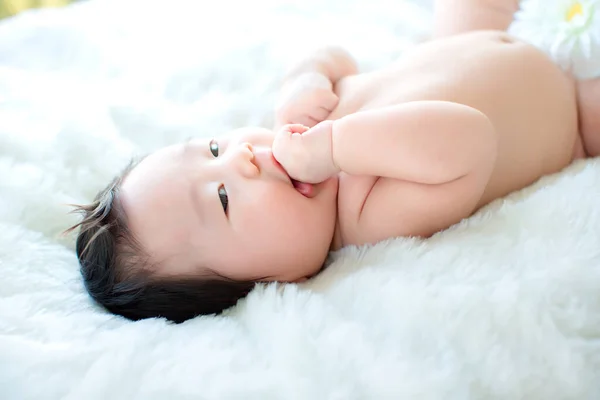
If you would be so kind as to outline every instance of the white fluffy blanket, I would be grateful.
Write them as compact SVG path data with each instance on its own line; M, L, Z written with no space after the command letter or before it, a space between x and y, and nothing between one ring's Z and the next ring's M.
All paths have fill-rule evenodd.
M396 57L430 31L431 4L381 0L344 0L288 2L270 0L225 2L124 0L92 0L66 9L33 12L0 23L0 399L401 399L600 399L600 163L595 160L580 162L559 174L487 207L474 217L426 241L397 239L369 248L348 248L334 255L331 267L304 286L260 287L224 317L201 317L176 326L159 319L132 323L103 312L91 303L81 285L72 239L59 233L77 219L65 204L87 202L132 156L193 135L210 135L247 124L269 125L275 91L286 64L315 45L331 42L347 46L366 71Z

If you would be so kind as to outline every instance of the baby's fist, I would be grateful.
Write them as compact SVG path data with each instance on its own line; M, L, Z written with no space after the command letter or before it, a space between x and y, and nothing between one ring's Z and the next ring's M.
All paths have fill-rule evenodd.
M313 72L308 72L300 75L289 82L284 87L276 109L276 125L281 126L287 124L301 124L308 127L312 127L326 119L338 104L339 100L338 96L334 93L331 81L325 76L319 73Z
M297 124L284 125L276 134L272 149L274 157L283 167L292 179L297 181L316 184L325 181L340 171L334 163L332 152L332 131L333 121L324 121L312 128Z

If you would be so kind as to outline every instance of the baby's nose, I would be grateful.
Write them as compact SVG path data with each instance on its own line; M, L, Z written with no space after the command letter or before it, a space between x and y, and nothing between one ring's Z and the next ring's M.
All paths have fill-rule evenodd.
M240 161L248 161L252 162L254 158L253 146L249 143L243 143L238 146L235 156L236 159L240 159Z
M246 142L247 143L243 143L241 147L242 147L243 151L250 155L251 158L254 158L253 147L251 144Z
M239 145L234 156L231 160L235 166L235 169L239 171L243 175L247 177L253 177L258 175L259 171L257 166L254 162L254 154L252 145L249 143L244 143Z

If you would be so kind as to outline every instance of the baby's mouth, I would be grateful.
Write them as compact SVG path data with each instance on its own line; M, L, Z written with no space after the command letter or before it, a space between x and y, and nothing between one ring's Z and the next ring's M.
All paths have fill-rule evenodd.
M299 193L308 198L312 198L316 196L315 185L299 181L292 178L283 167L271 153L271 157L273 161L279 170L285 174L290 180L293 186Z
M292 179L291 180L291 181L294 187L297 191L303 195L308 198L312 198L315 194L314 185L313 185L309 183L302 182Z

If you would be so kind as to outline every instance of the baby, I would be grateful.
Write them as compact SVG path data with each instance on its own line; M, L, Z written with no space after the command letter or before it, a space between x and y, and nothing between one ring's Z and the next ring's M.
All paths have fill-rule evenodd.
M132 164L97 196L95 203L79 208L84 214L76 246L86 287L93 298L108 310L134 320L161 316L178 323L199 315L218 313L236 304L258 281L302 282L319 272L329 251L349 245L360 245L400 236L427 237L460 221L491 201L533 183L542 176L560 171L576 159L600 154L600 124L592 109L600 100L597 81L579 82L545 56L541 51L504 33L519 5L514 1L461 1L438 1L435 32L437 37L404 55L399 61L373 72L358 74L355 62L343 49L327 48L301 62L287 77L276 113L276 129L245 128L209 139L196 139L159 150ZM443 10L452 2L452 12Z

